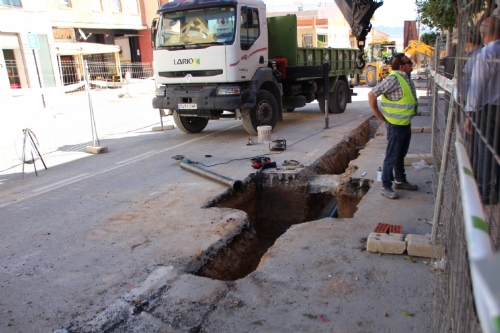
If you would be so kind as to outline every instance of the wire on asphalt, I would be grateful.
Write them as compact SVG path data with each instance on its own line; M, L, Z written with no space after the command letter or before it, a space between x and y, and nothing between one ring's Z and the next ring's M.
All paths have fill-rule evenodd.
M355 118L336 125L328 128L325 128L321 130L303 138L288 146L289 147L290 147L298 143L308 139L319 134L328 130L354 121L362 117L371 116L373 116L370 114L368 115L361 115ZM271 153L261 154L257 156L246 157L244 158L232 159L228 161L209 165L206 165L201 162L195 162L205 167L211 167L221 165L228 164L235 161L246 160L247 160L260 156L264 156L281 154L284 152L282 151L275 153Z

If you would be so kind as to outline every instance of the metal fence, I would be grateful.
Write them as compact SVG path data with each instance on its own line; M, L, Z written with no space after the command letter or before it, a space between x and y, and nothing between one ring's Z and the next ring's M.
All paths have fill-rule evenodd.
M12 64L12 73L11 96L2 104L2 119L0 123L0 172L6 172L22 163L24 134L22 129L29 128L36 136L41 154L45 158L54 158L82 151L93 141L93 130L97 133L99 139L156 125L160 122L159 112L151 107L151 100L154 95L155 85L151 63L120 63L101 61L90 61L60 60L55 68L52 63L39 63L33 72L41 73L54 72L52 80L58 83L55 87L40 87L37 80L31 76L31 85L27 74L32 64ZM92 110L95 122L95 128L92 127L90 115ZM27 153L27 159L31 159L31 153ZM84 89L89 86L89 95ZM92 100L92 109L88 100ZM85 77L85 69L89 73Z
M496 116L498 102L500 74L500 48L493 52L489 49L493 47L490 43L483 49L478 37L485 34L486 28L480 23L492 13L482 0L457 1L460 21L455 33L447 38L441 37L436 43L436 51L440 44L447 44L448 58L439 60L436 52L434 57L435 71L430 83L429 93L432 106L433 128L432 150L435 164L434 175L436 206L434 217L433 238L437 249L445 248L444 256L439 258L436 250L434 269L435 314L433 332L473 333L478 332L500 332L500 232L500 207L498 202L500 165L500 117ZM500 37L500 24L495 29ZM490 56L485 58L484 52L489 52Z

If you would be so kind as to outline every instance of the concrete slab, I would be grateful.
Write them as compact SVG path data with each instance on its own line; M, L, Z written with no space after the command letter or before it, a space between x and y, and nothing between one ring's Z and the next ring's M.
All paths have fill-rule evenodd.
M367 244L367 251L375 253L398 254L402 254L406 249L406 244L403 235L399 234L395 234L391 235L384 233L370 233L368 237Z
M98 146L88 146L86 147L86 151L87 153L96 154L100 154L107 153L108 151L108 147Z

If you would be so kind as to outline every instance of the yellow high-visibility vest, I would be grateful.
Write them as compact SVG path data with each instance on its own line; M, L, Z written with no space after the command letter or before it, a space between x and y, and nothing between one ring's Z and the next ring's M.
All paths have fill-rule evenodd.
M402 126L409 125L411 121L411 119L415 114L415 110L418 104L414 97L410 87L406 80L397 72L393 71L390 75L395 76L398 80L403 92L402 98L397 101L389 100L383 93L381 104L382 108L381 112L389 123Z

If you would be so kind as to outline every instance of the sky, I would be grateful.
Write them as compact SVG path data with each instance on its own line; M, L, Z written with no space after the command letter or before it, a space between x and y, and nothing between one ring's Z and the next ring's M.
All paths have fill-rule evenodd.
M376 10L374 20L371 25L375 26L402 27L404 26L404 21L412 21L416 20L416 6L414 0L384 0L384 4Z
M405 21L416 20L416 9L415 0L384 0L384 4L375 12L375 19L372 23L373 26L403 27ZM334 0L264 0L268 9L273 8L280 10L286 5L294 7L299 5L301 2L304 6L324 3L329 4L334 2Z

